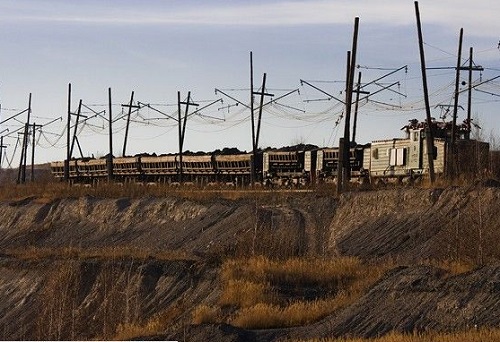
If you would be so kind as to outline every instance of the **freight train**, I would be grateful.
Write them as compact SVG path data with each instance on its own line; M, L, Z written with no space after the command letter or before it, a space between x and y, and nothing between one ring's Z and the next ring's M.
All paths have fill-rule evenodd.
M112 179L118 182L163 183L177 185L181 183L202 186L214 185L247 186L253 181L257 184L274 187L299 187L325 183L335 183L339 166L339 147L321 148L311 145L299 145L287 148L259 150L256 154L223 150L210 153L184 153L181 167L179 155L175 154L157 156L144 154L131 157L112 158ZM351 144L349 151L349 160L352 182L384 183L394 181L398 182L419 180L427 174L429 169L425 139L424 124L413 121L405 127L406 137L374 141L366 145ZM473 177L489 169L489 144L475 140L463 139L463 130L459 130L460 139L456 141L454 164L455 172ZM72 159L69 163L69 180L73 183L81 183L94 184L108 179L107 157L97 159L91 158ZM439 175L445 173L451 151L449 141L449 129L436 124L432 129L435 136L432 154L435 173ZM51 162L52 173L58 179L64 179L64 161Z

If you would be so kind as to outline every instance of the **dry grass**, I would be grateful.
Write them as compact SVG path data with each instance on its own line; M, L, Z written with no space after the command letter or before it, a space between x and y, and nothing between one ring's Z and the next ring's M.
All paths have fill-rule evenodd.
M268 283L257 283L250 281L229 279L224 287L224 291L219 300L219 304L223 306L232 305L243 308L245 307L249 307L258 303L273 302L273 295L271 287Z
M220 316L220 308L216 306L211 306L202 304L198 306L193 310L192 315L192 323L195 324L213 323L217 323Z
M92 196L100 198L121 198L125 197L134 198L138 198L146 196L161 197L169 196L193 200L205 201L209 200L224 199L232 200L247 199L283 202L291 196L298 197L307 196L307 192L299 193L295 193L284 191L276 191L267 189L231 188L214 186L207 188L203 188L191 186L177 187L159 183L152 186L135 183L101 183L95 186L91 186L77 185L71 186L63 182L47 182L41 183L36 182L22 185L9 184L0 186L0 201L15 201L30 198L44 199L42 201L49 202L54 199L61 198L77 198L85 196Z
M382 276L393 265L389 263L377 266L370 266L362 264L357 258L344 257L329 260L325 259L304 259L294 258L283 261L270 260L264 257L255 257L248 259L228 260L221 266L221 276L223 284L223 292L219 301L221 305L232 306L236 308L234 314L227 319L229 323L246 329L288 327L312 323L353 302L363 294L367 288ZM279 293L282 287L301 293L301 289L315 289L320 293L320 297L309 299L300 297L296 298Z
M117 326L115 335L113 336L112 340L129 340L135 338L139 336L150 336L157 335L163 332L168 324L168 320L160 314L157 314L150 318L147 322L143 324L135 323L124 323Z
M257 328L262 329L268 328L287 327L309 324L322 318L330 314L341 306L348 304L349 299L343 292L334 297L328 299L309 301L295 301L283 306L265 303L260 303L250 307L245 307L238 311L230 323L238 327L253 329Z
M283 261L272 260L263 256L259 256L248 259L230 260L223 264L222 269L222 276L223 280L238 279L244 279L262 282L263 281L269 281L275 283L285 282L298 285L315 283L313 284L329 283L342 280L353 276L359 269L361 265L359 259L351 257L343 257L330 260L321 259L294 258Z
M226 319L228 323L244 328L253 329L259 329L297 326L315 322L356 301L378 280L390 269L396 266L395 261L386 261L376 265L363 263L357 258L347 257L332 259L303 259L295 258L283 261L270 260L264 257L255 257L248 259L227 260L221 267L221 276L223 284L223 291L218 304L235 307L234 314ZM473 264L454 262L429 260L421 263L445 269L450 275L463 273L472 270ZM322 296L311 299L289 296L279 294L282 286L296 290L312 288L318 289Z
M480 330L474 330L463 332L452 333L446 334L432 333L416 334L412 335L396 333L391 333L382 337L370 339L354 338L330 338L301 340L287 340L287 342L365 342L500 342L500 329L482 329Z

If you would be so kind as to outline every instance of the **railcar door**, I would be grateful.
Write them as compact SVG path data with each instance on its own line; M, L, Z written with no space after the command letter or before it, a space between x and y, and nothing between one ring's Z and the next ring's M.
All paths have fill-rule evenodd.
M422 168L422 144L423 138L422 140L421 130L410 130L409 156L408 159L408 167L413 170Z

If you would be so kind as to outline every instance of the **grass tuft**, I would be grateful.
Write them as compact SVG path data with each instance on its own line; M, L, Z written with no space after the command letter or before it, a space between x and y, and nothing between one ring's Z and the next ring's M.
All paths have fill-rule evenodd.
M217 323L220 315L220 308L216 306L211 306L202 304L198 306L193 310L192 315L192 324L198 324Z

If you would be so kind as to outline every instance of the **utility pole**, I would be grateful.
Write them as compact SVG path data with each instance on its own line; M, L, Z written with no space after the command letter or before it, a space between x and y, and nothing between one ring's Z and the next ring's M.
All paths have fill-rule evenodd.
M78 110L76 116L76 122L74 127L74 131L71 144L69 155L70 160L71 159L73 155L74 145L77 140L77 131L80 117L88 118L84 115L81 115L82 99L80 99L79 102Z
M71 155L70 154L70 134L71 112L71 83L69 83L68 86L68 93L67 114L67 129L66 127L67 132L66 157L64 164L64 180L68 182L69 182L69 168Z
M468 86L468 96L467 117L467 122L466 120L467 128L466 137L464 137L468 140L470 139L471 127L471 111L472 89L472 82L473 60L473 47L470 47L469 55Z
M3 154L3 150L6 149L7 146L3 143L4 136L2 136L4 135L0 136L0 169L2 168Z
M265 72L263 75L263 81L262 86L260 92L254 92L253 95L260 95L260 100L258 118L257 126L257 130L255 134L253 134L255 140L253 142L252 148L253 154L253 161L252 166L257 159L257 153L259 142L260 137L261 121L264 104L264 97L267 96L273 97L275 95L265 92L267 74ZM256 175L255 165L253 171L253 175L254 183L251 185L254 186Z
M457 123L458 102L459 98L460 73L462 48L463 34L463 28L460 29L458 51L455 84L454 99L453 114L451 131L451 135L448 148L447 147L446 170L447 175L450 179L454 179L456 175L457 148L456 144L457 134L456 121Z
M253 68L253 54L250 50L250 116L251 120L252 138L252 153L253 159L251 165L251 175L250 179L252 188L256 187L255 186L255 166L256 160L255 137L255 133L254 110L254 91Z
M126 153L126 148L128 137L129 127L130 123L130 119L132 111L132 108L140 109L140 106L138 105L133 105L134 93L134 91L132 91L130 101L128 105L121 105L124 107L128 107L128 111L126 127L125 132L124 142L122 156L125 157Z
M20 167L19 165L18 173L17 184L21 184L20 183L24 184L26 180L26 163L27 157L26 159L27 149L27 144L29 125L31 110L31 103L32 95L30 92L29 97L27 113L27 121L24 128L23 141L21 152Z
M260 135L261 121L264 103L264 96L274 96L274 94L266 93L265 91L267 74L265 72L263 75L263 81L261 91L261 92L256 93L260 95L260 101L258 119L257 127L257 131L255 137L255 145L254 150L256 151L258 148L259 141Z
M358 80L356 90L356 96L354 114L353 124L352 137L352 142L355 142L356 140L357 119L357 118L359 106L360 84L361 86L361 72L358 72Z
M41 128L42 126L43 125L38 125L34 122L32 126L32 147L31 166L31 173L30 178L31 182L34 182L35 176L34 178L34 173L35 155L35 144L36 146L35 133L37 128Z
M342 144L339 140L339 154L343 154L339 159L339 168L342 168L341 174L342 174L337 183L337 193L339 194L348 189L350 177L350 147L351 143L350 134L352 99L354 79L354 74L356 66L357 45L359 26L359 17L355 17L352 47L352 51L347 53L346 83L345 106L345 122L343 142ZM340 145L343 145L341 151L340 149Z
M456 125L458 108L459 92L460 79L461 59L462 50L463 32L463 28L460 29L459 39L458 54L456 71L455 86L454 96L453 117L452 122L451 143L451 147L455 146L457 132L456 131Z
M109 151L107 161L107 166L108 182L112 182L113 178L113 143L112 134L113 136L112 127L112 105L111 88L108 88L109 113Z
M254 89L253 64L253 54L254 53L250 52L250 112L252 135L252 153L253 159L251 165L251 176L250 174L252 188L256 187L255 186L256 174L256 170L255 165L259 140L261 123L262 112L264 105L264 96L275 96L272 94L265 93L266 73L264 73L263 80L263 84L261 92L255 92ZM256 131L255 122L254 103L255 101L254 96L257 95L261 95L259 110L257 126L257 130Z
M344 166L345 153L344 153L346 141L345 140L346 131L349 128L345 128L344 137L339 139L339 153L338 157L337 178L337 195L339 195L343 192L345 179ZM348 94L349 90L349 78L351 59L351 51L347 51L346 68L345 100L344 105L345 103L344 112L344 116L346 116L347 108L347 103L349 100ZM346 120L345 127L351 124Z
M424 97L426 112L426 117L427 125L425 129L426 144L430 179L431 184L434 184L435 180L434 165L434 142L432 128L432 120L430 110L429 97L427 83L426 71L425 56L423 44L423 38L421 26L420 15L418 4L418 1L414 1L416 14L417 26L419 45L421 65L422 79L423 85Z
M187 118L190 105L195 106L199 106L198 104L190 102L191 100L190 96L191 92L188 92L187 101L181 101L180 91L178 91L178 123L179 145L179 177L178 181L182 186L183 178L183 146L185 134ZM181 105L185 105L184 119L182 116Z

